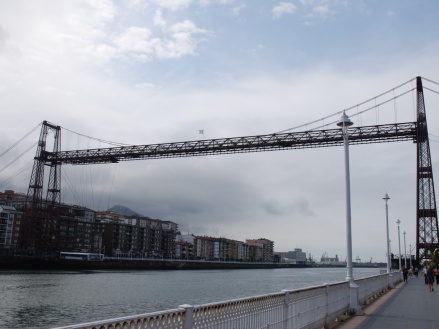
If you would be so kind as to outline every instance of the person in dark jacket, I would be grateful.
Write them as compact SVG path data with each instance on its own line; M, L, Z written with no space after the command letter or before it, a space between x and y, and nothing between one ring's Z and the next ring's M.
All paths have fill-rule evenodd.
M427 271L427 280L430 292L433 292L434 290L433 286L435 278L435 273L432 265L429 265Z
M424 265L422 272L423 272L424 277L425 285L428 285L428 279L427 274L428 266Z
M404 282L407 282L408 276L408 270L403 264L402 268L403 278Z

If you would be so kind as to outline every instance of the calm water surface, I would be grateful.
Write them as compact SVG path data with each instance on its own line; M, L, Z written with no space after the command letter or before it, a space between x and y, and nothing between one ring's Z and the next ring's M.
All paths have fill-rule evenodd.
M0 328L49 328L124 316L151 312L175 308L183 304L200 304L278 292L284 289L295 289L345 280L346 272L345 268L329 269L308 268L304 269L205 270L165 271L79 271L75 272L63 271L0 271ZM380 274L378 269L354 269L354 277L358 278Z

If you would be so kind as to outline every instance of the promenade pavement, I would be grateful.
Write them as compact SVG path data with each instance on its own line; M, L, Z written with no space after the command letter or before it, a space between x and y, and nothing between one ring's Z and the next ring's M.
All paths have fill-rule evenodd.
M429 292L428 285L425 285L424 278L422 274L418 278L414 277L410 278L407 283L401 282L393 289L363 309L365 314L362 316L353 316L349 318L343 323L335 328L339 329L367 329L371 328L376 329L409 329L439 329L439 285L434 284L434 292Z

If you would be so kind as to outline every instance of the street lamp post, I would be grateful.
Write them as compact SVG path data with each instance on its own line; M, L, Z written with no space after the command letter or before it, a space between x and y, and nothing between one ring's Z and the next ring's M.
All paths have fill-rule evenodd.
M412 254L411 256L412 251L411 244L409 244L409 250L410 264L410 268L412 268Z
M407 260L406 245L406 233L405 231L403 232L404 238L404 260L405 268L407 268Z
M400 237L400 222L399 218L396 222L398 226L398 238L399 254L399 270L401 270L401 254Z
M359 297L358 292L358 286L355 282L353 278L352 255L352 245L351 222L351 211L350 188L349 152L348 127L353 124L344 111L337 125L342 128L342 132L344 144L345 164L345 178L346 200L346 222L347 254L347 275L346 279L349 283L350 287L350 313L356 315L360 315L364 314L358 302Z
M388 283L388 287L389 289L394 288L392 275L391 272L391 267L390 248L389 228L388 217L388 201L390 198L387 193L386 193L383 199L385 201L386 219L386 225L387 241L386 246L387 244L387 265Z

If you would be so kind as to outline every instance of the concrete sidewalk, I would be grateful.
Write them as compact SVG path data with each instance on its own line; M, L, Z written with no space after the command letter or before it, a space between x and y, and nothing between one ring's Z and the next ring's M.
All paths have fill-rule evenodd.
M422 273L418 278L414 277L409 279L407 283L400 283L393 289L368 306L364 308L365 315L361 316L353 316L346 320L346 322L336 327L338 329L367 329L371 328L378 329L401 329L405 328L426 329L439 329L439 285L434 284L434 292L429 292L428 285L425 285Z

